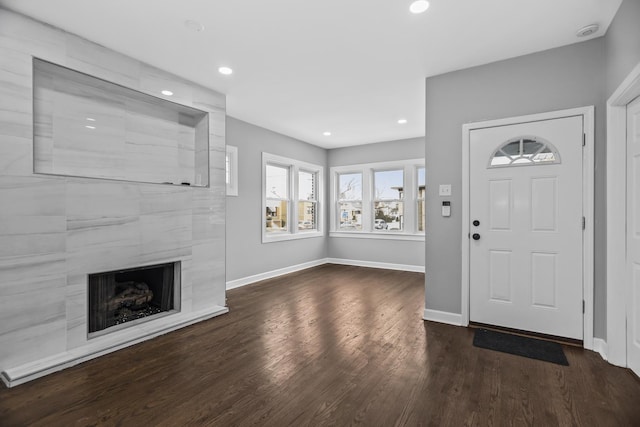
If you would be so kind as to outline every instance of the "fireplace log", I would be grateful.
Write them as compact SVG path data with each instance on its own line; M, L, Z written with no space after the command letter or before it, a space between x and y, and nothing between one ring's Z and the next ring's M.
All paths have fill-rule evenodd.
M150 301L153 297L153 293L149 288L147 284L143 282L137 282L129 281L131 282L116 283L116 290L118 293L107 301L107 310L115 310L121 307L138 307Z

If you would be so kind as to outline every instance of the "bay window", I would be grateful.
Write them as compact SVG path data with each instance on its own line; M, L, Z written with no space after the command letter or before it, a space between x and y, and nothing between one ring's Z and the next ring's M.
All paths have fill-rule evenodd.
M422 240L424 232L425 182L424 159L411 159L407 160L343 166L331 168L331 190L330 235L334 237L353 237L410 240Z

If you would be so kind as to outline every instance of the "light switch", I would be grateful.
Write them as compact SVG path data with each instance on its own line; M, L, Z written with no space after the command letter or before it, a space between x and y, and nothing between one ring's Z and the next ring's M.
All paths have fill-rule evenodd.
M451 196L452 192L451 185L449 184L441 184L439 187L439 195L442 196Z

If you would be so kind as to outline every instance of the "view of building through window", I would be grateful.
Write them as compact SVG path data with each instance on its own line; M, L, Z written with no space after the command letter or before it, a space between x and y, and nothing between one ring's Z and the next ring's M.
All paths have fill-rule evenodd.
M360 238L377 238L407 240L416 240L422 237L425 227L425 168L423 159L412 159L331 167L331 233L336 233L335 236L346 237L351 234Z
M300 231L311 230L317 230L317 206L316 173L314 172L299 171L298 176L298 228Z
M418 206L417 211L418 225L417 229L420 233L425 231L425 223L426 219L425 210L425 193L426 189L425 180L425 167L421 167L417 169L417 181L418 183L417 190L418 188L417 201Z
M374 171L374 186L375 190L374 197L374 223L373 228L377 231L403 230L404 218L404 204L403 200L404 182L404 171L401 169L398 170Z
M346 173L338 175L339 185L338 203L339 221L339 230L362 230L362 173Z
M322 208L323 188L323 170L322 166L267 153L263 153L263 230L263 243L285 240L322 236L323 218Z
M266 232L273 232L286 231L288 226L287 219L288 194L289 168L268 164L266 166L265 188L266 206Z

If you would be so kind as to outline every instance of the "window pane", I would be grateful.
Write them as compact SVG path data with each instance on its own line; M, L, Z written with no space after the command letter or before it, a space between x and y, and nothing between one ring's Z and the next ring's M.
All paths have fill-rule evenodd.
M425 230L425 223L426 219L425 210L425 203L426 203L424 199L418 201L418 231L420 232L424 232Z
M403 230L404 221L403 202L393 201L374 202L374 231L387 230Z
M501 148L501 151L506 155L519 156L520 154L520 141L518 140L509 143Z
M273 198L288 199L288 168L270 165L266 165L266 181L265 194L266 198Z
M362 173L354 173L352 174L339 174L339 193L338 200L362 200Z
M532 161L535 163L547 162L556 163L558 162L555 153L551 152L546 152L544 151L539 153L532 157Z
M560 159L557 152L550 143L542 140L523 138L519 138L513 141L509 141L498 148L491 159L490 166L530 165L542 163L560 163Z
M525 139L523 140L522 155L533 155L541 151L545 148L544 144L541 143L533 140L529 140Z
M339 230L362 230L362 202L339 202Z
M316 174L308 172L300 171L298 175L298 198L301 200L316 200L316 187L315 182Z
M424 199L425 197L425 188L426 190L425 181L425 169L424 167L420 167L419 169L418 167L418 191L417 198L420 199Z
M265 226L267 232L287 231L287 206L288 202L284 201L266 201L266 222Z
M303 201L298 203L298 230L317 230L317 213L316 202Z
M403 199L403 170L393 170L391 171L378 171L374 172L375 192L375 200Z

